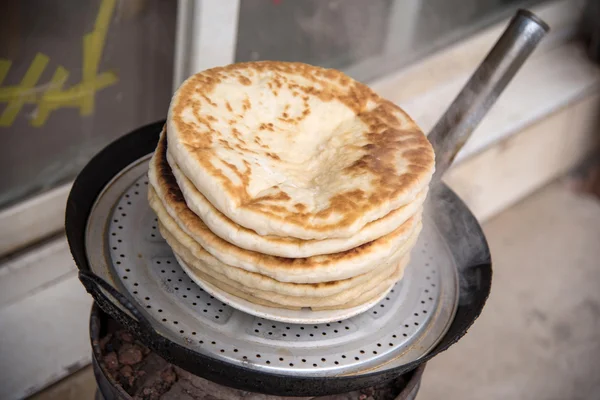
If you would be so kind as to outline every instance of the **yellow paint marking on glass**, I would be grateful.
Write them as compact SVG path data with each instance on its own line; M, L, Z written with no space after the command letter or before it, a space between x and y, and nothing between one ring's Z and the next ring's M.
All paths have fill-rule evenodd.
M51 101L51 96L61 91L63 86L68 79L69 73L63 66L59 66L56 70L50 82L50 88L43 94L41 99L38 104L37 114L31 122L31 125L37 127L44 125L51 112L58 108L61 103Z
M95 88L97 77L98 67L101 57L110 21L116 2L116 0L104 0L101 5L95 24L93 32L84 36L83 41L83 76L82 85L86 94L80 101L80 115L84 116L89 115L93 112L95 96Z
M88 87L78 84L66 90L49 95L47 100L51 103L59 103L61 107L81 107L82 99L90 94ZM101 74L94 80L94 84L92 88L93 92L96 92L107 87L112 85L118 81L118 80L115 74L111 72L106 72Z
M25 74L19 86L20 90L20 95L12 99L7 105L4 111L0 116L0 126L4 127L12 125L17 115L25 103L25 99L22 97L26 94L31 94L35 92L35 86L41 76L49 61L48 57L40 53L35 56L34 60Z
M113 72L103 72L99 74L98 70L113 12L116 4L116 0L102 0L98 14L96 18L93 31L83 36L82 41L83 49L82 72L82 78L80 82L66 89L63 88L70 74L68 70L62 66L58 66L51 80L46 84L35 87L49 61L48 57L41 53L37 54L20 84L15 86L0 87L0 103L7 103L5 110L0 116L0 127L11 126L24 104L37 104L38 108L35 116L31 121L32 126L38 127L44 125L52 112L61 108L79 108L81 117L93 114L95 102L95 94L99 91L114 84L119 80ZM13 61L0 59L0 86L8 73Z

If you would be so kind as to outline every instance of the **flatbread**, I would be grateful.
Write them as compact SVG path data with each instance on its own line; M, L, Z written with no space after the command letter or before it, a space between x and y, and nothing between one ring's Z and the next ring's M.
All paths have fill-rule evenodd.
M310 296L306 295L298 296L292 296L275 291L266 291L254 288L230 279L226 275L219 273L216 269L207 268L202 262L197 259L183 246L172 246L174 252L189 268L188 274L193 274L195 279L205 280L209 277L213 279L210 283L217 281L234 289L238 292L242 292L253 297L274 303L280 306L297 307L337 307L351 302L364 293L369 291L377 287L383 282L389 285L390 279L395 279L400 277L408 262L409 256L403 257L387 268L378 276L371 280L328 296ZM332 286L337 282L331 282Z
M392 103L380 97L366 86L337 71L296 63L266 61L238 64L211 69L192 76L182 84L172 99L167 120L169 151L183 173L213 206L234 222L263 236L270 235L308 240L352 237L368 224L415 200L420 192L427 187L434 171L434 155L432 147L423 133L404 111Z
M168 218L165 222L159 220L159 231L174 252L182 256L189 266L210 275L215 274L223 275L227 279L243 286L251 293L255 290L271 293L276 293L294 297L324 297L333 296L360 286L364 291L370 289L388 276L397 264L408 255L401 251L387 262L367 273L339 281L316 283L297 283L281 282L269 277L224 264L212 256L190 237L183 232L172 219Z
M163 133L156 150L157 156L164 162L165 156L173 174L189 208L200 217L212 232L221 238L241 248L265 254L284 257L295 258L308 257L316 255L329 254L345 251L356 247L390 233L405 222L421 208L427 196L427 189L422 190L412 202L393 211L380 219L370 222L354 236L347 238L335 238L319 240L307 240L275 236L262 236L251 230L238 225L219 211L196 189L192 183L181 171L167 151L166 138Z
M202 271L208 274L217 273L252 290L256 289L265 292L275 292L294 297L322 297L331 296L356 287L360 287L366 290L386 278L397 263L407 256L403 249L399 250L398 254L393 256L387 261L368 273L343 280L330 282L296 284L298 283L280 282L269 277L227 265L222 263L205 250L179 227L171 217L165 215L159 223L160 233L175 253L181 254L187 261L189 266ZM162 216L165 212L160 212Z
M157 194L152 184L150 184L148 195L150 205L158 217L159 225L166 231L163 236L173 248L177 249L177 241L193 253L194 257L200 260L209 268L216 269L230 278L239 282L265 290L277 290L290 295L318 295L314 292L307 291L311 287L320 292L327 286L325 293L329 295L353 286L366 277L370 279L392 263L409 254L416 242L421 229L421 221L417 223L412 232L405 241L387 258L375 265L371 266L363 273L342 278L308 282L312 276L311 272L318 269L318 265L310 262L310 258L297 260L308 260L309 264L295 268L292 259L283 259L279 257L267 256L256 259L262 262L256 265L252 270L225 263L213 254L194 238L195 225L192 226L193 232L187 231L184 225L175 219L169 212ZM278 267L285 267L286 261L290 263L292 271L297 271L299 282L292 281L284 272L278 270L275 264L278 260L282 261ZM330 275L345 275L344 271L333 271ZM308 272L304 275L299 275L303 267ZM228 248L232 251L235 246L228 244ZM263 274L259 271L274 272L270 274ZM277 279L277 275L282 275L283 279ZM332 281L337 281L336 285L331 285ZM342 261L349 261L353 258L347 258ZM280 288L285 283L285 289ZM328 256L314 256L321 258Z
M406 246L407 240L414 234L421 231L421 210L390 234L347 251L333 254L301 258L286 258L267 255L239 248L215 235L187 206L168 164L160 160L156 153L150 161L149 174L149 199L151 207L157 212L158 218L162 221L165 212L175 220L182 230L196 241L208 252L224 264L265 275L282 282L307 283L329 282L349 278L369 272L386 261L401 248L407 253L412 246ZM160 214L158 203L163 204L163 215Z
M352 300L344 304L327 306L327 305L320 306L316 305L309 308L315 311L324 310L344 309L356 307L365 303L369 302L373 299L378 297L383 293L389 291L392 287L402 276L404 269L398 268L393 276L378 285L369 291L363 292ZM209 275L206 275L201 272L195 271L195 273L202 281L206 282L215 287L230 294L255 304L268 307L289 309L298 310L305 307L284 305L248 294L217 279ZM186 263L177 255L175 255L180 263Z

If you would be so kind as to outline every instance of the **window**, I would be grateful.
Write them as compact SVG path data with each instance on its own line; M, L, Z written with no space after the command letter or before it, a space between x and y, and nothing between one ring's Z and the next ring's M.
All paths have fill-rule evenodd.
M238 33L235 61L270 60L299 61L343 70L355 78L365 82L389 73L438 49L470 35L482 28L509 16L521 7L526 7L543 1L510 0L301 0L245 0L240 2Z
M0 2L0 12L3 22L0 26L0 186L0 209L72 179L92 156L117 137L142 125L165 117L172 90L173 59L177 2L156 0L96 0L90 1L68 0L23 0Z

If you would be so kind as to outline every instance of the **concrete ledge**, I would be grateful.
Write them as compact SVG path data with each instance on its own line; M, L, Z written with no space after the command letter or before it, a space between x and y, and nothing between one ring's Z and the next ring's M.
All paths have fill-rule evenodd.
M444 179L468 205L480 221L485 221L576 166L596 150L600 141L599 119L600 113L600 93L592 93L533 123L521 131L452 167Z

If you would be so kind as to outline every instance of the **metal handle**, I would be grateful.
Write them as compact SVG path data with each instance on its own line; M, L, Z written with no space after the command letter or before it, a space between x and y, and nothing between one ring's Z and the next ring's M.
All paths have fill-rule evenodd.
M519 10L512 20L507 28L447 110L434 127L428 136L436 154L436 170L433 181L438 181L448 168L464 144L522 65L549 30L549 26L534 14L526 10Z
M123 295L107 282L90 271L80 270L79 273L79 278L86 289L96 301L104 294L100 290L100 288L104 289L111 296L124 308L129 311L141 326L149 332L153 332L154 330L150 323L136 307Z

